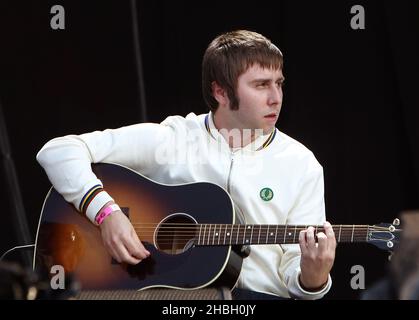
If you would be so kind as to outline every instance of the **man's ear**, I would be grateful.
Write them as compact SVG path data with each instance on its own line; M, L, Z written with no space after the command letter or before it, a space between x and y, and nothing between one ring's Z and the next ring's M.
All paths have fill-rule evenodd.
M219 105L220 106L224 106L229 104L229 101L228 96L226 90L219 85L216 81L213 81L211 85L212 85L212 92L213 96L217 101Z

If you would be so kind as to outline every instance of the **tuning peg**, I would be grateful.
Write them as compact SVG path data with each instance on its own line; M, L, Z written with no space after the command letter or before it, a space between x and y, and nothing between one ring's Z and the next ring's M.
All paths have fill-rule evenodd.
M397 217L396 220L395 218L392 224L396 226L399 226L400 225L400 221Z

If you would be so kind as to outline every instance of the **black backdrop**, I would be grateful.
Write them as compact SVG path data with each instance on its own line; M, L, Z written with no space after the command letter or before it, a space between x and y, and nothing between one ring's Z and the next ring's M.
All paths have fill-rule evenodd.
M291 1L277 0L261 2L231 1L138 1L139 31L143 61L148 121L159 122L168 115L207 112L201 96L200 73L201 58L209 41L221 32L241 28L255 30L270 38L284 53L286 82L283 108L277 127L302 142L313 151L324 168L328 219L334 223L373 224L379 222L390 222L403 210L419 207L419 110L417 91L419 24L419 3L414 1ZM137 123L140 118L137 80L133 48L129 1L31 1L19 2L7 0L0 3L0 95L29 225L34 239L42 202L50 184L34 157L44 143L55 136L79 133ZM364 266L367 288L386 274L387 254L367 244L353 246L339 245L332 275L335 283L327 299L357 299L361 291L350 289L351 267L358 264ZM0 253L17 244L8 207L9 201L2 190L1 197L3 205L0 214ZM50 25L50 9L55 3L65 7L65 30L51 30ZM366 9L366 30L352 30L350 8L358 4ZM7 189L3 171L0 182L1 190Z

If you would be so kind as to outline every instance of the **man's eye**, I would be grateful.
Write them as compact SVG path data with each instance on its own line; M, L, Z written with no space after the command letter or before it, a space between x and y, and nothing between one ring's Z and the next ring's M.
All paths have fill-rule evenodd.
M259 88L264 88L268 85L265 83L260 83L256 86Z

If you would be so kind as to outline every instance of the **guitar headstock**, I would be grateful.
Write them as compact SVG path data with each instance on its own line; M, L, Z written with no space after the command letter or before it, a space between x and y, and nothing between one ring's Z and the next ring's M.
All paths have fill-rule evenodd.
M399 243L401 236L402 229L400 227L400 219L395 219L392 224L386 223L381 223L377 225L369 226L367 238L367 242L371 243L383 250L393 251L394 247Z

